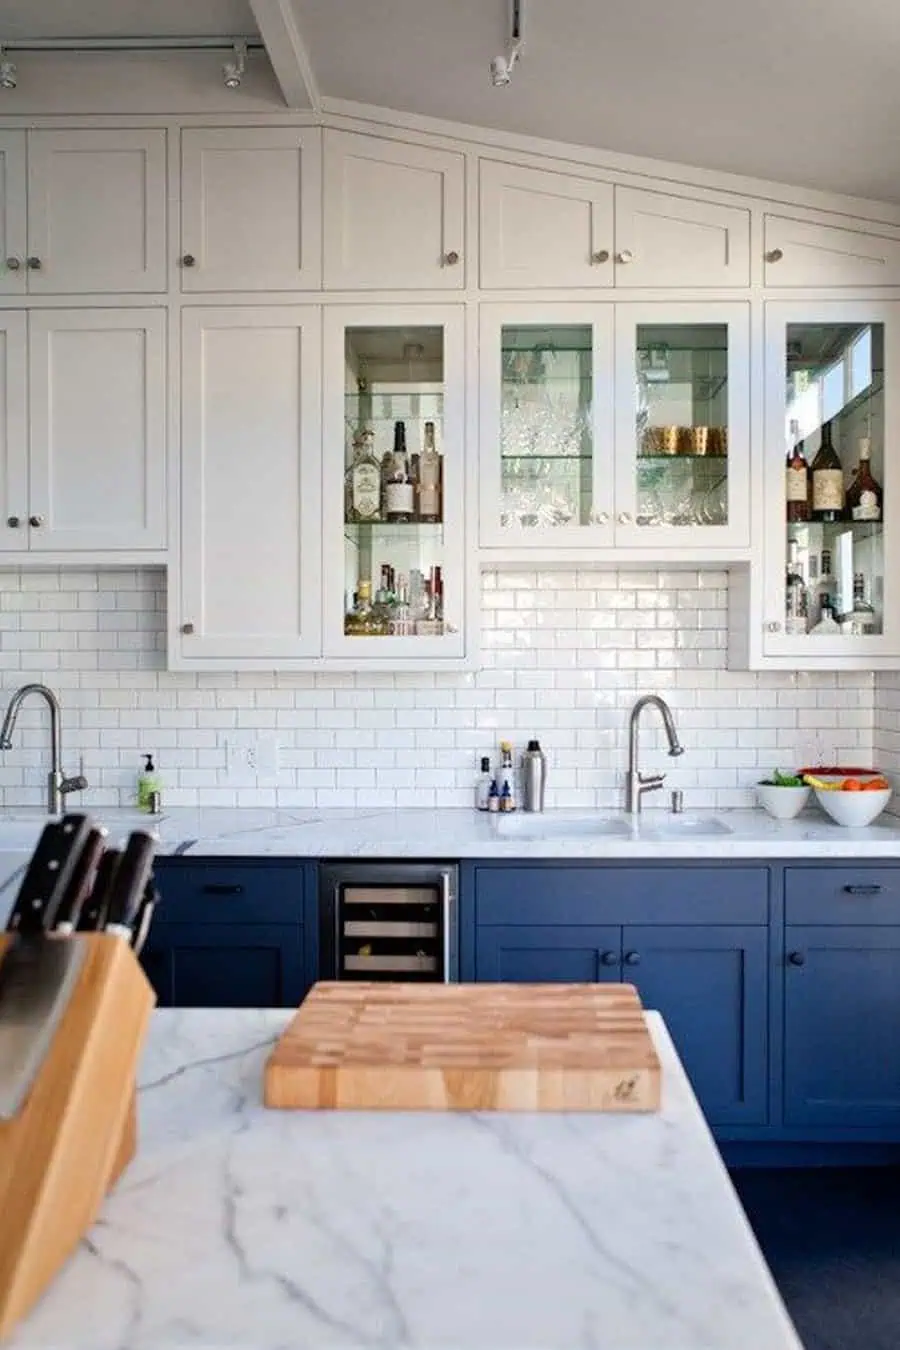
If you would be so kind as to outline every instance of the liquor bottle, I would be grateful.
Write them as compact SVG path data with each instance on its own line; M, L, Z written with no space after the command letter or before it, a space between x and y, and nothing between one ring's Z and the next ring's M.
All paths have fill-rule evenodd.
M786 468L786 520L791 523L808 521L810 516L809 496L810 492L810 470L803 448L803 443L799 436L799 422L791 421L790 428L792 448L788 452Z
M353 523L377 521L381 519L380 500L381 470L373 448L374 436L371 430L365 429L353 442L353 458L345 474L345 520Z
M817 624L823 612L825 598L829 598L834 594L836 587L836 580L832 572L832 559L831 550L824 547L821 554L819 570L817 576L813 579L813 555L810 556L810 585L809 618L811 628Z
M822 598L820 616L810 629L810 635L817 635L822 636L837 635L841 634L841 626L835 618L831 595L827 594Z
M786 572L785 595L785 632L789 635L805 635L808 630L808 591L797 561L797 542L791 539L788 546L788 563Z
M381 636L386 631L375 612L372 603L371 580L361 578L358 583L356 598L353 610L345 616L344 630L346 636Z
M822 425L820 446L812 464L812 516L814 520L828 523L841 520L844 512L845 497L843 467L832 443L831 421Z
M414 635L415 625L412 616L409 597L409 580L406 574L400 573L397 578L395 603L391 614L389 631L391 635L403 637Z
M875 522L881 521L883 517L883 491L881 486L873 476L870 465L871 443L868 437L862 437L859 443L859 464L854 478L847 491L846 502L848 515L852 521Z
M866 588L864 573L855 573L853 580L853 607L850 613L841 616L840 625L842 634L853 636L867 636L876 633L876 616L873 608L866 598Z
M409 471L409 467L406 450L405 424L401 421L395 421L393 454L388 476L384 489L385 517L391 523L405 523L413 520L415 508L413 486Z
M442 458L435 445L435 425L433 421L425 421L423 447L419 460L418 505L418 520L435 524L441 521L441 480Z

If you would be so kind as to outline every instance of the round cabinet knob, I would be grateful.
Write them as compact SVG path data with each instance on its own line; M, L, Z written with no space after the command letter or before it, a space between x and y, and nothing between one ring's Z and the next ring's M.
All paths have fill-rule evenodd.
M181 260L183 268L193 268L196 264L196 259L194 255L188 254L184 254Z
M195 630L194 624L190 622L182 623L181 629L182 635L190 635L194 634Z
M772 620L766 624L766 631L770 633L777 633L781 631L782 626L780 622Z
M608 967L618 966L619 962L619 956L617 952L611 951L603 951L600 956L600 961L603 966Z
M625 954L624 960L626 965L631 967L639 965L641 960L640 953L636 951L630 951Z
M7 519L7 524L9 528L19 528L21 524L21 517L14 515L10 515Z
M42 262L40 258L36 256L29 256L27 259L27 267L32 270L40 270L42 267Z
M443 260L445 265L454 266L458 264L460 260L459 252L451 250L445 254Z
M632 523L632 517L630 513L626 512L620 512L618 516L618 521L620 524L627 525Z
M43 525L44 521L43 517L39 515L31 515L29 518L29 525L34 528L39 528Z
M603 249L591 254L590 260L592 264L603 264L609 261L610 255L609 250Z
M805 954L799 951L793 951L789 953L788 958L789 963L794 966L803 966L805 963Z
M783 258L784 254L782 249L778 248L775 248L766 252L765 257L766 262L774 264L780 262Z
M19 258L12 256L5 259L5 264L8 271L17 272L21 268L21 263Z
M616 259L617 263L625 265L630 264L634 259L634 255L632 251L627 249L621 251L616 254Z

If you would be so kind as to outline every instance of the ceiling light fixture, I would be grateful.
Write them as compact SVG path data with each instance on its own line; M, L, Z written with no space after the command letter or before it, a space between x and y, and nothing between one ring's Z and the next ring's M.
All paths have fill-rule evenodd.
M4 49L0 45L0 88L8 90L14 90L17 86L17 69L15 64L4 56Z
M525 0L510 0L510 33L504 53L497 56L490 62L490 73L493 86L499 88L509 86L514 67L521 56L524 43L523 32L523 25Z
M236 89L240 88L246 65L247 43L243 40L238 40L234 42L233 53L233 59L227 61L223 64L222 71L225 87L231 89Z

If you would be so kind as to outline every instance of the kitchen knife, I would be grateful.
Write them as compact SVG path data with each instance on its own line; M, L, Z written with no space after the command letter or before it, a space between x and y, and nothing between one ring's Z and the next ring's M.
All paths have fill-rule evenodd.
M72 933L78 922L82 907L90 893L96 871L104 850L107 830L96 827L91 829L77 859L57 909L53 931L56 935L66 936Z
M7 924L7 932L19 934L24 937L39 935L54 927L59 907L75 872L93 826L89 816L73 814L45 826L28 866Z
M108 902L111 888L122 855L120 850L108 849L103 854L99 863L91 892L83 904L77 927L78 932L100 931L104 927Z
M111 884L107 905L105 931L127 939L131 941L136 920L144 898L146 888L151 878L155 849L155 841L151 835L144 832L133 832L129 838Z

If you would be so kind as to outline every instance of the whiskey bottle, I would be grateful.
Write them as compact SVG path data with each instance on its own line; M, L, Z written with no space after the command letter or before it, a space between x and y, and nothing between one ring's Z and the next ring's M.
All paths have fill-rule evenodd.
M435 445L435 425L433 421L426 421L424 428L423 447L419 458L418 507L418 520L435 524L441 521L441 478L442 458Z
M868 437L863 437L859 443L859 465L846 497L847 512L851 521L872 522L882 521L883 516L883 489L872 474L870 465L871 443Z
M403 523L413 521L415 506L413 487L406 450L405 424L401 421L396 421L394 432L394 445L391 463L384 489L385 517L390 523Z
M805 522L809 520L810 514L809 495L810 483L810 470L803 448L803 443L799 436L799 423L793 420L790 425L792 448L789 448L786 467L786 518L789 523Z
M827 523L839 521L844 513L845 497L843 467L832 443L831 421L822 425L820 446L812 464L812 519Z
M380 505L381 489L380 466L373 449L374 437L372 431L367 429L362 431L353 443L353 457L345 475L345 521L352 523L378 521L381 517Z
M797 560L797 541L791 540L788 545L788 563L786 572L785 595L785 634L790 635L805 635L808 630L808 591Z
M876 632L876 616L873 608L866 598L866 588L864 573L855 573L853 580L853 607L850 613L841 616L840 625L842 634L853 636L869 636Z

